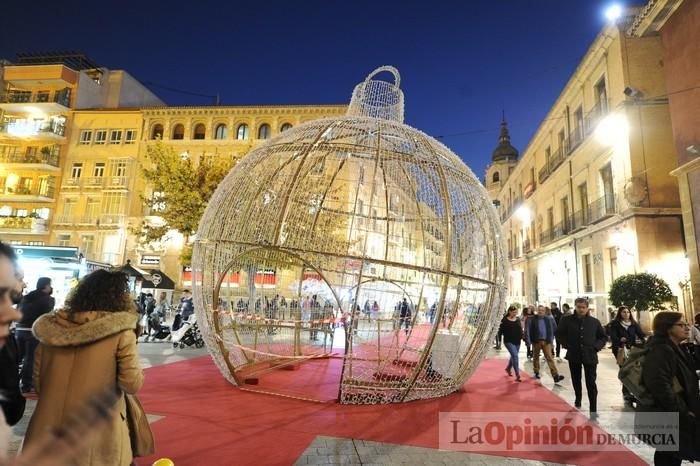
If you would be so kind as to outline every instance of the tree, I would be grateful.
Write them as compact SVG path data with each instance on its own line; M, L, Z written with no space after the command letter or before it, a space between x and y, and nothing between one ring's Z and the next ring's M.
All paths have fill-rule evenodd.
M661 278L654 274L646 273L638 273L620 276L612 284L609 293L609 300L616 306L625 306L630 309L634 308L639 312L649 310L655 310L664 309L664 304L674 301L674 297L668 284Z
M169 231L175 230L182 234L186 241L181 254L181 259L185 265L189 265L191 258L191 238L196 232L201 218L208 202L219 184L229 171L235 162L222 157L206 157L197 161L179 155L172 146L157 141L152 145L147 146L147 164L140 166L143 176L152 189L152 196L142 197L143 205L163 220L156 223L146 220L131 228L131 232L138 236L140 244L145 245L163 241Z

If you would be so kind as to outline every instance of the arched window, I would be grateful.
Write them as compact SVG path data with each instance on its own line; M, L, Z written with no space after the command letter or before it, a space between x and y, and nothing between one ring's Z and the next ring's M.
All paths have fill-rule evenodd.
M283 132L292 128L292 125L289 123L284 123L280 128L280 132Z
M237 140L247 140L249 137L249 128L247 124L242 124L238 126L237 131Z
M270 137L270 127L268 124L264 124L259 127L258 134L258 139L263 140L269 139Z
M180 140L184 139L184 125L182 124L176 124L173 129L172 135L172 139L175 140Z
M492 180L494 182L498 182L500 181L500 177L499 172L494 172Z
M206 129L204 124L200 123L195 126L193 133L193 139L197 140L201 140L205 139Z
M216 126L215 131L215 139L220 140L226 139L227 133L227 126L224 124L220 124Z
M152 140L158 139L162 139L163 135L163 127L161 124L157 124L153 126L151 137Z

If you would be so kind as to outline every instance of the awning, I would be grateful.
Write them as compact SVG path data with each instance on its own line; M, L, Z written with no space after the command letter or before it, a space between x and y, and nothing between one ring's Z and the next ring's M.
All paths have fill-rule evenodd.
M132 266L130 260L127 260L127 263L120 267L116 268L116 270L126 273L130 277L134 277L143 280L145 275L139 270Z
M142 289L152 289L175 290L175 282L169 277L164 273L158 269L152 269L150 270L145 270L146 274L143 282L141 286Z

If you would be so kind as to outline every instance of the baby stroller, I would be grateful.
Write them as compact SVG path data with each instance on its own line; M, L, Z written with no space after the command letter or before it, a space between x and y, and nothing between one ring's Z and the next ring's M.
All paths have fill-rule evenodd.
M179 348L191 347L202 348L204 345L204 341L197 325L195 316L191 315L189 319L182 321L182 326L172 333L173 348Z

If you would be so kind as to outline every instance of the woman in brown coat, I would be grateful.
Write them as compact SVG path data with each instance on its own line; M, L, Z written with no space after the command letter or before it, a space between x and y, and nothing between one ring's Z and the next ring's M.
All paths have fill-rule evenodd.
M34 378L39 400L29 425L25 439L25 447L29 445L48 429L59 426L74 412L91 398L116 384L124 392L134 394L143 385L143 373L139 365L135 331L138 315L129 297L127 276L123 273L99 270L86 276L67 299L65 308L43 316L34 323L33 331L40 343L35 357ZM129 465L133 459L126 419L126 407L123 395L118 402L112 423L80 458L79 465Z

